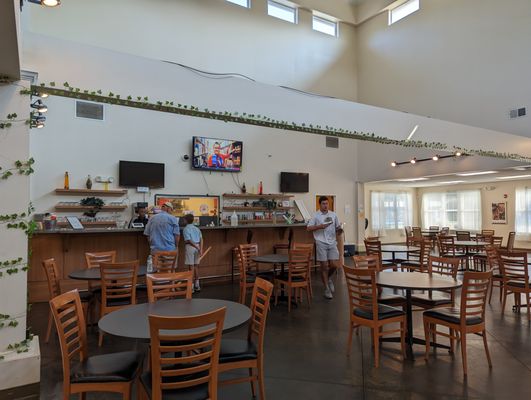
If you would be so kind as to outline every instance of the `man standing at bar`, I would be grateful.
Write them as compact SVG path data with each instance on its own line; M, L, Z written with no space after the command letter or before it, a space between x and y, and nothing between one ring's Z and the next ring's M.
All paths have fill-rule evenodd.
M322 281L325 287L324 297L332 300L335 289L332 278L338 267L339 259L339 253L337 243L336 235L342 232L340 223L336 214L329 210L329 202L326 196L319 197L319 205L320 209L315 214L308 224L307 230L313 233L316 245L316 256L317 260L320 264Z
M144 231L144 235L148 236L151 252L152 254L157 251L173 251L177 250L180 236L180 232L178 219L174 216L170 214L173 209L173 204L169 201L164 203L161 207L162 211L150 218Z

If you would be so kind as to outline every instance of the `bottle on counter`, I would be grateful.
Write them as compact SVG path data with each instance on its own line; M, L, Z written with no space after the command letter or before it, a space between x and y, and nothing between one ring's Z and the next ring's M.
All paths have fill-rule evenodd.
M89 174L86 182L86 188L90 190L91 188L92 190L92 184L93 186L92 180L90 175Z
M245 183L243 183L241 190L242 193L245 194L247 190L246 187Z
M68 172L65 172L64 177L64 189L69 189L69 176Z
M148 273L152 273L153 271L153 261L151 253L147 258L147 271Z
M261 180L259 183L258 190L258 194L261 195L263 194L263 185Z
M231 226L238 226L238 216L234 210L233 213L230 218Z

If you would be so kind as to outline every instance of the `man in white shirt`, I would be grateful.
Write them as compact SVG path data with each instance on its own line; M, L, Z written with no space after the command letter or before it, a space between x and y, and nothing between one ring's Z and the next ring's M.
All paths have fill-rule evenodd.
M324 296L328 299L332 299L335 288L333 282L332 277L339 265L339 253L337 243L336 235L341 232L341 225L336 214L328 209L329 205L328 198L322 195L319 199L320 210L316 212L312 219L308 222L307 230L313 233L316 245L316 252L317 260L320 264L321 268L321 275L325 290Z

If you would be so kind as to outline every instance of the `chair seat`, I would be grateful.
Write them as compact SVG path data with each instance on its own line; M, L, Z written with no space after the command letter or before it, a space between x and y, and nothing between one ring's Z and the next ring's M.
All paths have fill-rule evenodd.
M386 305L394 306L398 305L402 305L406 303L406 299L404 296L398 295L387 294L383 294L378 297L378 303L380 303Z
M220 349L219 362L222 363L236 362L240 361L253 360L257 358L257 349L255 345L252 341L245 340L231 339L222 339Z
M443 321L455 324L460 324L460 308L439 308L436 309L424 311L423 315L429 317L435 318ZM466 319L466 325L474 325L478 324L482 322L481 318L477 316L468 316Z
M288 274L286 271L284 274L280 274L276 276L277 281L278 280L285 281L287 282L289 278ZM304 279L300 276L296 276L292 277L292 282L304 282Z
M205 400L209 398L208 383L203 384L187 388L179 389L163 390L162 394L162 398L166 400ZM149 398L151 398L152 388L152 382L151 371L145 371L140 377L141 384L142 384L148 394ZM164 378L164 382L177 382L179 377L168 377Z
M80 297L81 302L87 302L93 299L93 295L91 292L87 291L80 291L78 292Z
M455 253L442 253L441 252L440 257L454 258L461 257L465 257L468 255L464 252L460 252L456 251Z
M264 279L271 280L274 276L274 272L272 271L257 271L259 272L253 271L247 271L247 275L254 278L253 279L257 278L255 277L260 277Z
M429 293L421 294L416 294L412 295L412 304L423 307L436 307L446 305L452 305L452 301L450 297L442 293L436 292L432 292L431 297Z
M80 383L127 382L133 380L142 362L142 357L141 353L134 351L120 352L89 357L84 361L73 365L71 369L70 378L71 383Z
M521 280L511 280L507 281L507 286L509 286L521 288L525 288L525 281ZM529 282L528 287L531 287L531 282Z
M406 314L403 311L397 308L381 304L378 304L378 320L381 320L404 315ZM373 320L373 315L372 310L368 310L359 308L354 309L354 315L366 319Z

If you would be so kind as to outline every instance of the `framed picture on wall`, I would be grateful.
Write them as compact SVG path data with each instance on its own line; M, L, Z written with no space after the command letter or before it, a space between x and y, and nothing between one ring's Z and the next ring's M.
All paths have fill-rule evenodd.
M494 203L493 201L492 206L492 224L507 224L507 202L500 202Z
M328 195L316 194L315 199L315 209L317 212L320 208L319 203L319 198L322 196L324 196L328 198L329 206L329 210L331 211L335 211L335 195Z

